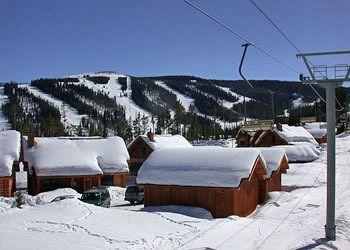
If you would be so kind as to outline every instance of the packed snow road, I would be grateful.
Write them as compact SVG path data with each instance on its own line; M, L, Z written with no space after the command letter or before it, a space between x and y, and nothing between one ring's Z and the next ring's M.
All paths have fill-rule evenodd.
M324 234L326 193L326 156L325 146L321 150L321 158L314 162L303 164L290 164L290 168L282 180L286 191L272 193L270 198L266 204L258 208L251 216L244 218L233 216L223 219L213 219L205 209L175 206L142 208L142 206L131 206L122 200L123 192L118 191L115 206L109 209L82 203L78 200L65 200L60 202L41 204L50 201L42 194L40 205L32 206L26 206L20 209L3 206L0 215L0 249L234 249L350 249L350 136L337 137L337 202L336 206L337 230L337 241L327 241L323 239Z

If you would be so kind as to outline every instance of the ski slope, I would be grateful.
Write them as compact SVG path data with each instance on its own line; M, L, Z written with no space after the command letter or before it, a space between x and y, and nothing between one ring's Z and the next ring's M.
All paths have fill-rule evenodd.
M233 122L231 123L223 121L218 119L213 116L207 115L203 113L200 112L195 105L195 101L194 99L179 92L173 89L168 86L162 81L155 81L155 85L156 84L172 93L176 95L177 99L185 109L187 111L188 111L190 106L194 107L196 111L196 114L201 117L205 117L210 119L219 123L222 128L233 128L238 126L243 123L243 121ZM233 103L223 100L223 106L228 108L232 108Z
M57 108L58 108L61 114L61 119L62 123L64 123L64 119L63 114L65 111L66 121L67 125L76 126L80 125L82 117L87 117L87 115L82 115L78 113L76 109L72 107L60 100L44 92L33 86L29 85L21 85L18 87L26 88L29 90L28 91L37 97L42 99L52 104ZM65 110L63 110L63 105L64 107Z
M89 73L88 76L105 76L110 78L107 84L94 84L94 82L90 81L83 77L85 74L75 75L70 77L79 77L79 83L74 84L81 84L95 91L101 91L107 94L110 98L115 99L116 103L124 107L126 115L126 119L130 118L134 120L138 115L150 117L153 116L149 112L137 105L131 98L131 90L123 91L118 81L118 77L128 77L130 82L130 78L125 75L114 73Z
M239 99L235 102L232 102L224 101L224 103L227 103L223 105L227 105L231 107L232 109L232 105L242 103L244 102L244 96L237 93L231 90L227 87L217 86L217 87L226 92ZM249 97L245 97L246 102L248 102L253 100L255 100Z
M0 131L6 130L11 128L11 126L8 120L5 116L1 108L7 101L7 97L4 93L4 87L2 86L0 86Z
M324 241L326 181L326 149L324 145L321 149L321 158L315 162L303 164L291 164L287 174L282 175L282 184L289 187L290 192L272 192L266 204L257 208L254 214L247 217L232 216L221 219L212 219L209 213L202 209L191 207L169 206L153 207L131 206L122 199L123 192L116 192L118 202L113 208L102 208L83 203L78 200L69 200L53 203L28 205L21 209L11 208L11 199L5 198L0 198L0 245L1 249L139 249L282 249L350 249L350 198L349 194L350 186L350 135L336 138L337 166L337 198L336 209L337 241ZM40 199L48 201L54 197L51 193L50 199Z

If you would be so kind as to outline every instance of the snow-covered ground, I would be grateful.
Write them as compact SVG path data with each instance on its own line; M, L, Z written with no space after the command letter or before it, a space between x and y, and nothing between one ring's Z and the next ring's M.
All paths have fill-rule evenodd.
M142 206L131 206L122 200L123 190L117 190L116 194L119 198L120 203L111 208L102 208L83 203L78 200L70 200L33 206L26 206L22 209L10 208L9 199L0 199L0 249L7 249L315 249L350 249L350 198L349 194L350 186L350 135L337 137L337 200L336 209L337 241L324 241L326 181L326 148L322 145L320 158L314 162L303 164L291 164L287 174L282 175L282 183L287 191L270 193L270 199L262 206L258 207L255 213L245 218L233 216L222 219L213 219L205 210L197 208L172 206L142 208Z
M0 86L0 131L6 130L11 128L11 124L10 126L8 119L5 116L1 109L2 105L6 103L7 99L7 97L4 93L4 87L2 86Z
M29 92L38 97L48 102L53 104L56 108L58 108L61 114L61 119L64 123L64 119L63 115L65 112L66 119L66 123L69 125L74 126L78 126L81 122L82 117L87 117L87 115L82 115L78 114L77 110L60 100L44 92L33 86L29 85L20 85L20 87L27 88Z

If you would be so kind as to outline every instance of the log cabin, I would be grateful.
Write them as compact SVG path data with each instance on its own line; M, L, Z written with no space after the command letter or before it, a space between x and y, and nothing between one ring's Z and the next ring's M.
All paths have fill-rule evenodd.
M79 192L83 192L91 188L102 185L126 187L126 178L129 173L128 166L129 155L124 142L122 138L116 136L103 139L97 138L50 138L36 137L29 135L27 139L27 146L26 153L28 165L28 189L29 193L34 194L59 188L72 188Z
M288 168L289 168L288 164L288 160L284 148L259 148L261 151L261 155L265 163L267 170L267 174L265 178L261 180L259 189L264 189L267 191L262 193L267 193L275 191L281 191L282 187L282 183L281 178L282 173L286 173ZM258 202L263 203L267 198L267 196L263 197L261 195L261 200Z
M260 150L252 148L243 148L239 149L231 148L195 147L193 148L183 148L163 149L154 151L149 158L145 161L140 169L137 179L137 183L144 186L145 198L144 203L145 207L150 206L177 205L201 207L211 212L214 217L226 217L232 215L247 216L253 212L259 203L259 199L266 196L266 190L259 190L259 181L263 179L268 172L260 155Z
M21 160L21 136L19 132L14 130L8 130L0 132L0 196L10 197L16 189L16 173L19 169L19 165Z
M150 155L154 150L162 149L167 148L191 148L193 147L183 136L179 135L157 135L150 132L145 135L141 135L135 138L132 142L128 144L128 150L130 157L129 165L131 174L136 176L138 171L142 164Z
M258 121L249 121L244 124L238 132L236 136L237 147L249 147L254 145L254 143L261 133L270 129L273 125L273 120L260 120Z

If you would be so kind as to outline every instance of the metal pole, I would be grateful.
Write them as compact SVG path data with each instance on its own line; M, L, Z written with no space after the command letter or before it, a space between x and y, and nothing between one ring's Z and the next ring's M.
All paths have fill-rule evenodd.
M326 96L327 104L326 108L327 112L327 214L326 219L325 232L326 238L331 240L335 240L336 236L335 225L335 88L336 88L335 84L329 84L331 83L325 85L326 91Z

